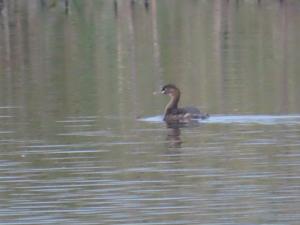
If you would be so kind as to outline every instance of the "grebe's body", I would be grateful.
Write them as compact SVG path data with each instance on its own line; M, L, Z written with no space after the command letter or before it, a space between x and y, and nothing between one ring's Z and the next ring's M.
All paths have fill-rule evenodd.
M189 107L179 108L178 105L180 98L180 91L175 85L169 84L162 87L161 92L162 93L166 95L170 96L170 100L168 104L166 105L164 113L164 121L171 123L174 122L185 123L191 121L191 119L205 119L209 117L209 115L207 114L201 113L200 110L194 107Z

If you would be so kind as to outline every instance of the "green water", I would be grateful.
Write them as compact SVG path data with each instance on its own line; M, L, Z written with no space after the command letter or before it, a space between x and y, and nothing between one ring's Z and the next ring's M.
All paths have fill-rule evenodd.
M300 63L300 29L300 2L267 0L263 1L181 0L151 0L146 8L143 1L87 1L71 0L66 14L64 1L12 0L2 0L0 7L0 224L210 224L247 224L298 225L300 202L300 119ZM206 123L183 127L168 128L159 118L169 98L152 93L167 83L173 83L180 87L182 92L181 105L196 105L212 116Z

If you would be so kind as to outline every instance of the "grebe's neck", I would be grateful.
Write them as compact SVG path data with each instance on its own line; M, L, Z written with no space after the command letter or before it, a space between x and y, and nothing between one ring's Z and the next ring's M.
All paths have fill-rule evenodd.
M180 92L179 90L175 90L177 91L175 92L170 95L170 100L166 106L165 108L164 115L165 116L169 114L174 110L176 110L178 108L178 104L180 97Z

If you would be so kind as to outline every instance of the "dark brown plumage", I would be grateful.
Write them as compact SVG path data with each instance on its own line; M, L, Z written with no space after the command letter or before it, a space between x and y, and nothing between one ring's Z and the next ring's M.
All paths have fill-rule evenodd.
M166 106L164 112L164 120L167 122L181 122L185 123L190 121L192 119L205 119L209 117L209 115L207 114L201 113L200 110L194 107L189 107L179 108L178 105L180 99L180 95L181 95L180 91L175 85L171 84L166 84L168 85L163 86L161 90L161 93L169 96L170 97L170 101L169 102Z

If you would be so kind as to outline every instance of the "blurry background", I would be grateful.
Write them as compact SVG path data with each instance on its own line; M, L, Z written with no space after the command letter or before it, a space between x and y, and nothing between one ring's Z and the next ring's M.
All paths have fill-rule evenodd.
M179 1L168 0L150 2L147 9L143 1L69 1L69 13L65 14L64 1L45 1L31 0L27 1L1 1L1 35L0 39L1 81L1 105L16 105L24 107L23 116L43 120L44 116L63 116L65 112L104 115L114 115L131 116L160 113L166 99L153 97L151 93L163 84L171 82L181 87L183 94L183 103L197 105L213 114L236 113L263 113L267 114L296 113L300 111L299 98L300 66L298 62L300 57L299 40L300 30L298 29L300 4L296 1Z
M199 224L199 221L208 224L299 224L300 188L299 124L247 125L206 125L189 129L167 129L164 124L150 124L139 122L135 118L161 114L168 97L152 95L164 84L173 83L182 88L182 105L194 105L211 114L255 115L259 114L274 115L299 114L300 110L300 2L296 0L184 0L135 0L86 1L78 0L0 0L0 224L119 224Z

